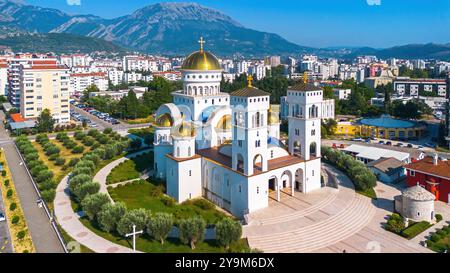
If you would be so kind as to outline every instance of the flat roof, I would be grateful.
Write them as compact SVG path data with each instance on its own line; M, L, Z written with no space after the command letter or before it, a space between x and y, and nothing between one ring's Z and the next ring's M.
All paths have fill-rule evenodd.
M408 153L391 150L373 147L368 146L356 145L351 145L346 148L342 151L353 153L358 157L364 158L372 160L377 160L381 158L394 158L400 161L402 161L406 160L410 158L410 154Z

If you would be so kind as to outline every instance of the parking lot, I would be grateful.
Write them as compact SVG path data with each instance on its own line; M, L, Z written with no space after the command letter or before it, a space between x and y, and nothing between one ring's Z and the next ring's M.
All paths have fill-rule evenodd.
M101 112L82 104L75 104L71 106L71 118L75 121L81 122L81 123L85 122L90 128L95 128L101 130L107 128L111 128L122 123L116 119L109 116L109 114Z

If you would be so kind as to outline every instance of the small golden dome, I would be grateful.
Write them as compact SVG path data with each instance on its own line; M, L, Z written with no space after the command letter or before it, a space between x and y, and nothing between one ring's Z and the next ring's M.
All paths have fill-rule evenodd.
M174 128L173 129L171 133L173 137L177 137L181 138L188 137L195 137L196 133L196 131L195 127L192 123L183 121L183 122L178 125Z
M268 114L269 118L268 116L268 121L269 125L281 123L280 122L278 113L276 113L272 112L272 109L270 109Z
M163 114L156 119L156 126L163 127L172 127L173 125L173 120L170 114L166 113L164 114Z
M232 128L232 119L231 115L224 115L219 121L216 127L216 129L226 131L230 131Z

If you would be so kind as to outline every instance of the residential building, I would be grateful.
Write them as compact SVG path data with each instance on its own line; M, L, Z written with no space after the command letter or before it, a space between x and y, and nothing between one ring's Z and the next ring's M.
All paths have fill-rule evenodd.
M334 95L334 97L340 100L345 100L349 99L350 95L351 95L352 91L351 89L333 89Z
M423 187L430 192L437 198L435 199L443 202L450 203L450 164L448 160L440 159L437 154L433 157L427 157L422 160L414 162L406 166L405 167L407 171L407 183L410 188L418 184Z
M406 172L404 168L405 163L395 158L381 158L375 161L369 162L367 166L377 177L379 181L386 183L392 183L398 181L406 176Z
M395 92L399 95L404 95L413 97L426 96L435 96L446 97L447 92L446 79L411 79L407 77L399 77L393 81L393 87Z
M44 109L50 110L52 116L56 123L70 123L69 91L70 85L70 79L69 69L64 65L59 65L56 60L51 61L47 60L33 60L21 65L19 70L20 76L20 85L21 95L20 112L25 119L36 119Z
M7 87L8 89L8 64L6 60L7 59L0 59L0 96L6 96L8 92Z
M97 86L100 91L106 91L108 88L108 77L106 73L102 72L96 72L98 73L92 72L94 73L74 73L70 74L71 94L78 95L82 94L89 86L93 85Z

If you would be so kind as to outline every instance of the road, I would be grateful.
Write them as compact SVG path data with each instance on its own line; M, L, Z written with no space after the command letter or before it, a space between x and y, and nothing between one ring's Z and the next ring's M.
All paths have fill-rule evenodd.
M3 125L4 115L2 111L0 111L0 118L1 122L0 129L0 146L4 151L16 189L31 235L33 242L38 253L64 253L64 250L56 234L44 209L38 207L37 204L38 196L24 165L20 165L21 161L20 157L16 149L14 144L7 134Z
M7 221L5 220L5 221L0 223L0 253L11 253L13 252L11 242L11 238L9 230ZM5 209L2 196L1 189L0 190L0 213L1 211L4 215L5 213Z

